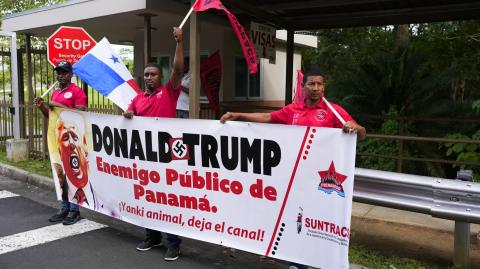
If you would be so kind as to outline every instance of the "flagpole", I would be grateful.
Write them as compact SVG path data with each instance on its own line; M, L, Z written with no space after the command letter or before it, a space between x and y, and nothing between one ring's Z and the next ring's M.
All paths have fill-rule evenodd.
M193 7L193 5L183 20L179 27L181 30L183 27L183 26L186 22L189 17L193 11L194 10Z
M331 104L327 101L325 97L322 97L322 98L326 104L329 108L340 121L342 124L343 126L346 122L345 121L338 113Z
M51 85L49 89L41 95L41 99L42 98L55 87L58 82L57 80L53 85Z

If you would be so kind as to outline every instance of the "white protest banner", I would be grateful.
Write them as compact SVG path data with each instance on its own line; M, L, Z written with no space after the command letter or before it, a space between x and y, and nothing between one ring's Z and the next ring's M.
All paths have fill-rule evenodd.
M131 120L122 117L55 108L50 114L48 142L58 199L67 194L70 201L136 225L235 248L267 256L323 268L349 268L348 255L355 155L356 135L343 134L340 129L237 122L222 124L218 121L135 117Z

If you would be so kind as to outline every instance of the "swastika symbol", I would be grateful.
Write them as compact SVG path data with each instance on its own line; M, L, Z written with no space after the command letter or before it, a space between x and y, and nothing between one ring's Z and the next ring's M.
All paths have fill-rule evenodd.
M182 140L176 140L173 144L172 151L173 149L174 154L177 158L181 158L185 157L186 153L187 153L187 149L185 145L184 145Z
M78 159L74 158L73 160L72 158L71 164L73 167L77 167L78 165Z

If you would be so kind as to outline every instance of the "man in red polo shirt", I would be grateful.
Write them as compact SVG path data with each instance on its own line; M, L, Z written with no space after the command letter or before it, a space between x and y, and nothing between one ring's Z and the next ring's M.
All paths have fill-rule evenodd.
M58 82L60 87L52 92L50 106L56 106L63 107L85 111L87 104L87 97L83 90L72 82L71 81L73 75L72 71L72 67L70 63L66 61L59 61L55 67ZM76 223L80 218L79 205L68 202L68 185L64 176L65 170L59 165L55 167L61 181L60 183L62 190L62 197L61 208L59 212L49 218L49 222L56 222L63 221L63 225L70 225ZM34 104L40 109L44 116L48 118L50 109L49 108L41 97L36 97L34 100Z
M165 86L161 86L162 78L161 67L155 63L150 63L146 65L144 71L145 91L139 94L135 97L127 110L123 113L124 117L131 119L134 116L176 118L176 105L182 88L181 83L184 65L183 46L183 36L182 29L174 27L173 33L176 43L176 47L172 70L169 80ZM161 245L162 236L161 232L154 230L146 229L146 239L137 245L136 249L140 251L147 251L153 247ZM167 234L167 251L164 257L165 261L172 261L178 259L180 253L179 249L181 240L177 235Z
M344 132L351 133L356 133L359 139L365 138L366 134L365 128L355 122L351 116L339 105L331 103L332 106L345 121L343 125L340 120L336 117L332 111L322 99L324 95L324 75L320 70L315 68L307 71L304 76L303 83L306 97L305 101L297 104L290 104L279 110L271 113L244 113L228 112L223 115L220 120L223 123L229 120L235 120L266 123L279 123L293 125L312 126L321 127L342 128Z
M340 106L330 102L332 106L344 120L345 124L341 122L323 100L325 88L325 77L321 71L315 67L306 71L303 80L303 85L305 93L305 101L295 104L290 104L279 110L269 113L244 113L228 112L223 115L220 120L223 123L229 120L234 120L267 123L277 123L293 125L312 126L321 127L340 128L347 133L356 133L359 139L364 139L366 135L366 131L364 127L360 125ZM303 269L307 266L291 263L289 269ZM297 222L302 217L298 216Z

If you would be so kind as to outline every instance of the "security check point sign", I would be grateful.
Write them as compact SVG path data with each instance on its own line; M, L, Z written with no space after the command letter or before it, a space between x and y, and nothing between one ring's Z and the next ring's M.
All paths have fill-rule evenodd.
M70 27L62 26L47 39L47 48L48 60L51 64L55 66L59 61L69 61L72 65L78 61L82 57L92 48L96 45L95 41L83 28L77 27Z
M340 129L237 122L222 124L218 121L134 117L131 121L120 116L104 115L56 108L50 114L48 140L58 199L62 196L61 182L66 182L69 200L86 207L136 225L235 248L271 257L322 268L349 268L348 253L353 188L356 136L343 133Z
M276 57L276 50L275 46L276 40L276 29L270 26L253 22L251 22L251 40L255 48L256 53L258 58L268 58L270 63L275 63Z

